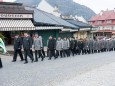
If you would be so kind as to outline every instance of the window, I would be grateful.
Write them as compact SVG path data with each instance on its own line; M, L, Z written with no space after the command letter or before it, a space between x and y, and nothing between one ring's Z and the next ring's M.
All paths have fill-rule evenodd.
M101 24L103 22L101 21L97 21L97 24Z
M92 24L92 22L88 22L88 24Z
M111 24L112 22L112 20L107 20L107 24Z

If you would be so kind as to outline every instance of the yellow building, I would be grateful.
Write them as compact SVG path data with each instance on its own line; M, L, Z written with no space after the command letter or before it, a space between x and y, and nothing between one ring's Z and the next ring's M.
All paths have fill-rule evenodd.
M92 26L86 23L76 20L71 19L67 19L65 20L72 24L80 28L79 29L78 31L74 32L73 37L78 37L79 40L81 38L84 39L87 37L91 37L92 36L90 32L92 27Z

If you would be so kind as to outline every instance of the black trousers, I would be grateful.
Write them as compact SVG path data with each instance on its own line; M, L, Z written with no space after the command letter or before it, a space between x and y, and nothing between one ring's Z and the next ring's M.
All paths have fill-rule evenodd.
M109 51L113 51L113 47L112 49L111 47Z
M94 51L93 49L88 50L90 51L90 55L92 53L93 55Z
M65 54L67 55L68 58L70 55L71 54L71 49L67 49L67 52L65 51ZM67 53L67 54L66 53Z
M56 55L55 55L57 59L59 57L60 55L62 59L62 57L63 51L61 50L56 50Z
M80 54L79 53L79 49L76 49L76 55Z
M71 52L74 57L75 51L74 49L70 49Z
M30 49L24 49L25 62L28 62L27 57L28 55L32 61L33 60L34 60L32 55L30 51Z
M88 53L86 49L84 49L84 54L87 54Z
M17 59L17 55L18 53L21 59L22 60L23 60L23 56L21 50L22 49L15 49L14 52L13 62L14 61L18 60Z
M45 57L45 52L43 48L41 51L44 57Z
M84 49L83 48L79 48L79 50L78 55L83 54L84 54Z
M3 67L1 57L0 60L0 68L2 68Z
M56 58L55 55L55 50L48 50L48 55L50 60L53 56Z
M69 49L65 49L64 51L63 49L63 54L65 58L66 56L69 57L70 55L70 50Z
M94 53L97 53L97 50L94 50Z
M38 61L38 56L37 58L38 54L40 59L40 57L43 58L43 57L41 53L41 50L35 50L35 60Z
M30 52L33 58L33 51L31 49Z

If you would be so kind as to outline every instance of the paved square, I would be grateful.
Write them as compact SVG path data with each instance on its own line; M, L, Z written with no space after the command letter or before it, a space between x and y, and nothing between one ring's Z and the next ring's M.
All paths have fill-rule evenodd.
M0 86L58 86L66 86L62 84L61 83L65 82L69 80L71 80L76 77L86 73L92 70L94 70L99 67L110 64L111 63L115 62L115 52L107 52L105 53L94 54L88 55L81 55L72 57L64 58L59 58L55 60L53 59L49 61L47 57L45 59L42 63L39 58L39 62L35 63L36 62L32 63L31 64L30 60L28 64L22 64L25 62L20 62L20 59L18 58L17 62L13 63L11 62L12 58L12 56L1 56L2 58L3 63L3 67L4 68L0 69ZM88 85L86 86L90 86L92 85ZM60 83L62 85L59 85ZM69 84L68 86L70 86ZM100 84L99 86L101 86Z

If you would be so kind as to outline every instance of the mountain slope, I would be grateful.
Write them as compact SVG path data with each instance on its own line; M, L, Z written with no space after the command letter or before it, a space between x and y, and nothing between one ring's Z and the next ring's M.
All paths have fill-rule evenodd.
M87 20L88 20L93 16L95 15L94 11L87 7L83 5L81 5L77 3L76 3L72 0L46 0L48 3L54 7L56 4L59 8L59 9L63 15L71 15L69 14L75 15L82 16ZM26 5L31 5L29 6L33 5L37 6L40 2L42 0L18 0L15 2L24 3Z

